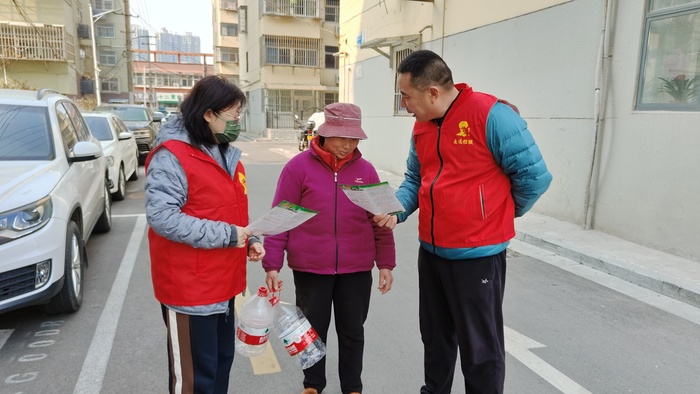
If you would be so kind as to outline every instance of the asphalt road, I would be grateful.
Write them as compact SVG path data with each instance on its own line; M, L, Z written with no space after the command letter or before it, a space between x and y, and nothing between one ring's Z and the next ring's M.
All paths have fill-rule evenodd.
M506 393L700 393L700 327L692 322L537 259L509 253L505 307L506 337L508 351ZM89 262L82 309L73 315L43 316L33 307L0 315L0 393L151 393L167 391L164 329L158 304L153 297L150 277L143 195L143 166L140 180L127 183L127 199L113 205L114 223L111 233L94 235L88 243ZM416 257L418 247L415 217L395 230L398 260L393 289L385 296L374 290L366 330L364 393L417 393L422 383L422 347L418 330ZM235 356L229 393L259 393L292 394L301 392L302 374L273 335L266 355L256 359ZM296 148L294 143L240 141L247 173L251 218L257 218L269 209L279 171ZM337 342L331 334L328 345L328 394L340 394L337 372ZM264 283L264 274L258 262L248 264L248 288L253 290ZM293 303L293 281L287 268L280 273L286 283L281 299ZM453 387L455 393L465 392L459 366Z

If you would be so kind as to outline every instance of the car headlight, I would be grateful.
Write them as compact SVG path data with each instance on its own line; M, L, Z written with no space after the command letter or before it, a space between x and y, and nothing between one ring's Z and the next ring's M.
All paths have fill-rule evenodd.
M51 218L53 207L51 197L46 197L36 202L12 211L0 214L0 244L2 244L32 233L45 226Z
M107 159L107 163L108 167L112 167L114 163L114 159L113 156L107 156L106 159Z

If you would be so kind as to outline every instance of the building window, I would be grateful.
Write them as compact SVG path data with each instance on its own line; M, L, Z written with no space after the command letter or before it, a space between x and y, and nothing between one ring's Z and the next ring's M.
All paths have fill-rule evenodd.
M394 115L408 115L406 108L402 106L401 99L401 95L400 90L398 84L398 74L396 71L401 62L411 53L413 52L413 49L401 49L403 50L394 51L394 57L393 62L395 73L395 81L394 104Z
M116 65L116 51L100 50L99 55L99 64L104 65Z
M72 44L65 39L65 32L63 26L47 25L30 25L29 23L15 22L0 22L0 57L7 59L38 60L51 61L65 61L64 54L68 51L72 51Z
M235 0L220 0L220 9L225 10L231 11L235 11L238 7L237 1Z
M338 69L338 57L334 54L338 52L338 47L336 46L325 46L325 68L330 69Z
M232 37L238 36L238 24L225 23L221 23L221 35L224 36L234 36Z
M316 0L268 0L266 1L260 1L260 13L263 14L285 15L305 17L318 17L319 2Z
M239 53L238 48L219 48L219 61L222 62L233 62L238 63L239 61Z
M339 94L336 92L324 92L324 106L337 102L338 102Z
M644 44L637 95L637 110L700 110L700 51L700 0L648 0L648 4L645 22Z
M106 11L113 10L115 9L114 4L114 0L94 0L94 11Z
M284 65L293 65L315 67L319 67L320 39L315 39L294 37L272 36L262 36L261 64L266 65L273 65L277 64Z
M117 78L104 78L106 79L101 79L101 88L103 92L119 92L119 79Z
M339 0L326 0L325 9L325 21L330 22L339 23Z
M244 33L247 32L247 6L242 6L238 9L238 13L240 32Z
M97 37L106 38L114 38L116 37L115 33L115 29L113 25L109 26L95 26L96 30L96 33Z

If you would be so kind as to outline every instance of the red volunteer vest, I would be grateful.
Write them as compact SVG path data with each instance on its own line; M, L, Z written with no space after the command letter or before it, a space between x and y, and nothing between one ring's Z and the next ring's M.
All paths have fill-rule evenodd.
M148 232L150 251L152 280L156 299L165 304L180 306L192 306L212 304L230 299L244 290L246 282L246 274L247 248L223 248L209 249L195 248L190 245L169 240L149 228ZM146 162L146 169L153 154L159 149L166 148L177 157L186 175L188 185L187 200L180 212L194 217L244 226L248 224L248 204L245 180L245 173L242 164L238 163L233 178L212 158L199 149L180 141L171 140L164 143L151 152Z
M420 165L421 185L419 189L419 236L424 241L444 248L469 248L503 243L514 237L514 203L511 195L509 179L497 164L488 148L486 138L486 124L489 111L498 99L491 95L475 92L466 84L457 84L460 94L453 104L439 128L435 122L415 122L413 136Z

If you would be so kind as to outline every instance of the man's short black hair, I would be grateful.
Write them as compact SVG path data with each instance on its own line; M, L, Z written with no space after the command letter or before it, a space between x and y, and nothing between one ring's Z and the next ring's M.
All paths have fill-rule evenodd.
M423 90L433 85L439 86L443 88L451 88L454 84L451 70L440 56L433 52L428 50L419 50L409 54L400 64L397 70L399 74L407 73L411 75L411 83L417 90Z

